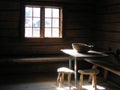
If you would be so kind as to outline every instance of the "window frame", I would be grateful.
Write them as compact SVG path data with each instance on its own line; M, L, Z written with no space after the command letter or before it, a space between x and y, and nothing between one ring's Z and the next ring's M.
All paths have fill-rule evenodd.
M24 39L25 40L32 41L33 39L39 41L40 39L44 39L42 40L47 39L59 39L63 38L63 29L62 31L63 27L62 28L63 24L63 10L62 6L56 5L45 5L31 4L26 4L28 3L24 4L24 13L21 15L24 15L23 17L24 17L23 19L24 23L22 25L23 30L22 35L22 36ZM43 36L44 32L44 30L40 30L41 32L39 33L42 33L42 37L37 38L31 37L27 37L26 39L25 34L25 7L28 5L29 6L34 6L44 8L42 7L46 8L50 7L48 8L59 8L60 9L59 12L60 16L59 14L59 37L45 37ZM43 21L41 22L44 22L45 18L44 15L40 15L44 18L40 19ZM43 26L39 28L44 28L44 23L41 23L42 25L40 26ZM43 12L40 14L44 14L45 12L45 8L44 11L42 9Z

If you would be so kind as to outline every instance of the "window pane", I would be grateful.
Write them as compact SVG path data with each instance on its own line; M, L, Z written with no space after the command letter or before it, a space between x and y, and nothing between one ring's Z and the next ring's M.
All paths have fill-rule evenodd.
M40 27L40 18L33 18L33 27Z
M52 23L53 26L51 27L59 27L59 20L57 19L53 19L53 25Z
M32 18L26 18L25 21L25 27L32 27Z
M28 17L32 17L32 8L30 7L26 7L25 10L25 16Z
M51 8L45 8L45 17L51 17L51 12L52 14L51 9Z
M32 37L32 28L25 28L25 37Z
M54 37L59 37L59 29L57 28L53 28L52 35Z
M45 28L45 37L51 37L51 28Z
M40 37L40 28L33 28L33 37Z
M33 8L33 17L40 17L40 8Z
M62 22L60 21L62 21L60 9L59 7L51 7L53 6L49 7L45 6L45 8L43 5L41 10L41 6L31 5L27 5L25 8L25 37L44 37L42 38L47 37L49 38L52 37L50 38L55 37L61 37L59 36L63 34L59 31L63 31L59 29L62 29L61 24ZM39 26L41 25L45 25L43 27ZM41 15L45 15L43 16L41 17ZM42 20L40 19L42 18Z
M45 27L51 27L51 19L45 19Z
M55 17L59 18L59 9L53 9L53 17Z

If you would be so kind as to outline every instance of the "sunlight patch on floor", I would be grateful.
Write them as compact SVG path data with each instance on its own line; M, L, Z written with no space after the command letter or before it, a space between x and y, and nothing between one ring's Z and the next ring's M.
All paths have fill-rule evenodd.
M94 88L90 85L83 85L82 88L86 90L94 90ZM106 88L102 86L97 85L97 90L106 90Z
M71 89L68 87L58 87L55 89L60 90L79 90L75 87L71 87Z
M64 87L66 86L62 87L58 87L55 89L60 90L79 90L79 89L75 87L71 87L71 89L68 87ZM82 88L84 90L96 90L90 85L83 85ZM97 86L97 90L106 90L106 88L102 86L98 85Z

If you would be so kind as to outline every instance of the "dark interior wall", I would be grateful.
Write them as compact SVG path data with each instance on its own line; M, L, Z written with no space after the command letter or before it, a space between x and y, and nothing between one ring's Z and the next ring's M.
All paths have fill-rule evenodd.
M20 26L20 9L21 11L20 6L20 2L16 0L14 1L6 1L2 0L1 2L0 0L0 13L1 11L0 16L0 39L1 43L0 45L0 49L3 55L8 53L9 55L9 53L14 51L14 48L18 45L19 41L19 36L20 28L19 24Z
M120 0L97 0L96 5L96 25L95 25L96 27L94 31L94 38L93 38L97 47L100 48L105 49L112 48L113 50L120 49Z
M12 59L9 59L9 55L11 57L17 57L30 56L30 57L38 55L41 56L43 56L43 54L62 54L64 53L60 52L60 49L65 48L71 48L71 43L74 42L87 42L87 43L91 42L91 30L93 30L94 26L95 9L95 5L94 0L1 0L0 3L0 42L1 40L0 47L1 52L0 55L0 72L5 73L24 73L53 71L56 72L56 69L60 66L65 66L68 64L65 62L46 62L24 63L25 62L21 63L12 62ZM31 2L41 4L47 4L61 5L63 8L63 38L59 39L45 39L27 40L22 37L23 31L22 25L23 25L22 15L24 15L23 10L23 3L25 2Z
M94 15L95 17L94 10L94 0L76 0L72 1L66 0L9 0L1 0L0 3L0 42L1 40L0 48L1 52L2 50L1 56L6 55L27 55L46 54L57 54L61 53L60 50L62 48L71 48L71 43L74 42L91 42L91 31L94 27ZM42 39L34 40L36 41L30 40L26 41L22 36L21 33L23 30L23 28L21 27L23 23L22 24L22 19L23 19L21 15L23 15L22 8L23 8L22 1L29 2L35 2L47 4L57 4L62 6L63 8L63 38L61 39Z
M96 46L97 47L103 49L113 48L112 49L113 51L117 51L115 50L120 49L120 0L97 0L96 5L96 25L95 25L96 27L94 31L93 30L94 34L94 42ZM108 77L108 79L115 83L119 84L120 82L120 77L116 75L109 72Z

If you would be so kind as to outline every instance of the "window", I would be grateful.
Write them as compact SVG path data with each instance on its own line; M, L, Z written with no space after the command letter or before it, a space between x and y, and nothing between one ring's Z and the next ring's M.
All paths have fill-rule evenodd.
M50 7L36 6L26 5L25 8L25 30L24 34L25 38L61 38L62 36L62 9L59 7Z

